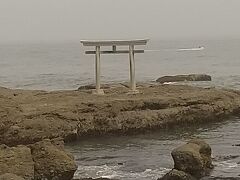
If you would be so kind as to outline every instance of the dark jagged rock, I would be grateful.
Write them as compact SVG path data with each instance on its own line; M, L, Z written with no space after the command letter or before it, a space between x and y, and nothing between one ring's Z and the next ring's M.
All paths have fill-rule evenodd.
M211 81L211 77L210 75L202 74L191 74L189 75L184 75L168 76L164 76L157 79L156 81L160 83L173 82L189 81Z

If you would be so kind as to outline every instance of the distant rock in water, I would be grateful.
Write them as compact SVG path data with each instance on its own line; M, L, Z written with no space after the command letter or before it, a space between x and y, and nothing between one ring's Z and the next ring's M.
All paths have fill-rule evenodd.
M157 79L156 81L160 83L173 82L189 81L211 81L211 77L210 75L202 74L191 74L189 75L184 75L168 76L164 76Z
M209 174L210 170L213 168L211 154L211 148L207 143L202 140L196 139L197 140L192 140L188 142L188 143L177 148L173 150L171 154L173 158L174 162L174 168L168 173L158 180L195 180L205 176Z

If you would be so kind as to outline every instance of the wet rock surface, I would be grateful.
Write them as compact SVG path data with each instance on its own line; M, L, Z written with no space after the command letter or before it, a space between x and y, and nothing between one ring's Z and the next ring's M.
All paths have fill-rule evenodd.
M194 139L183 145L173 150L171 154L173 158L174 162L174 168L168 173L158 180L192 180L199 179L205 176L209 175L209 173L213 167L211 153L211 148L207 143L202 140L198 139Z
M174 162L174 168L181 171L188 173L197 178L204 177L202 176L208 175L209 171L213 168L211 154L211 149L209 145L202 140L196 139L198 140L194 140L190 141L186 144L175 149L171 152Z
M179 170L174 169L172 170L161 178L157 179L160 180L197 180L196 178L187 173L183 171L179 171Z
M157 79L156 81L160 83L173 82L189 81L211 81L211 77L210 75L202 74L191 74L189 75L184 75L168 76L164 76Z

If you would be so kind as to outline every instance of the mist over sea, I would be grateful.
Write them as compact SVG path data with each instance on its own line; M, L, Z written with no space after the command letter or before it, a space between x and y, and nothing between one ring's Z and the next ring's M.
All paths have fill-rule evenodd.
M95 59L94 55L84 55L85 48L78 42L66 43L45 43L11 44L0 44L0 86L12 88L33 89L52 90L73 89L77 89L79 86L94 83ZM240 40L216 40L194 41L162 41L153 39L147 44L145 54L136 54L136 77L138 82L152 81L161 76L168 75L196 73L205 73L213 76L213 82L206 83L210 86L217 86L235 88L240 88L240 54L239 50L240 44ZM123 55L101 55L101 79L103 83L107 83L129 81L129 63L128 54ZM201 51L178 51L178 49L185 48L196 48L203 45L205 49ZM135 47L140 49L143 47Z

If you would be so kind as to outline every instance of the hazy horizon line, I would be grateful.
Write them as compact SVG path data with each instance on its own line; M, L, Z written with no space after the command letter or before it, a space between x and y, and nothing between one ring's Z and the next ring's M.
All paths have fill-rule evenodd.
M236 36L236 37L229 36L219 37L187 37L167 38L153 37L149 37L145 36L147 37L139 37L127 38L129 37L123 38L106 38L106 40L119 40L138 39L149 39L149 40L154 42L157 41L177 41L175 42L182 41L225 41L225 40L229 41L240 40L240 37ZM67 39L55 39L49 40L41 39L43 40L38 39L30 40L15 40L1 41L0 43L1 45L14 44L39 44L43 43L47 44L64 43L80 43L80 40L86 39L93 40L105 40L102 38L98 38L100 39L94 38L80 38L72 39L74 38L71 38Z

